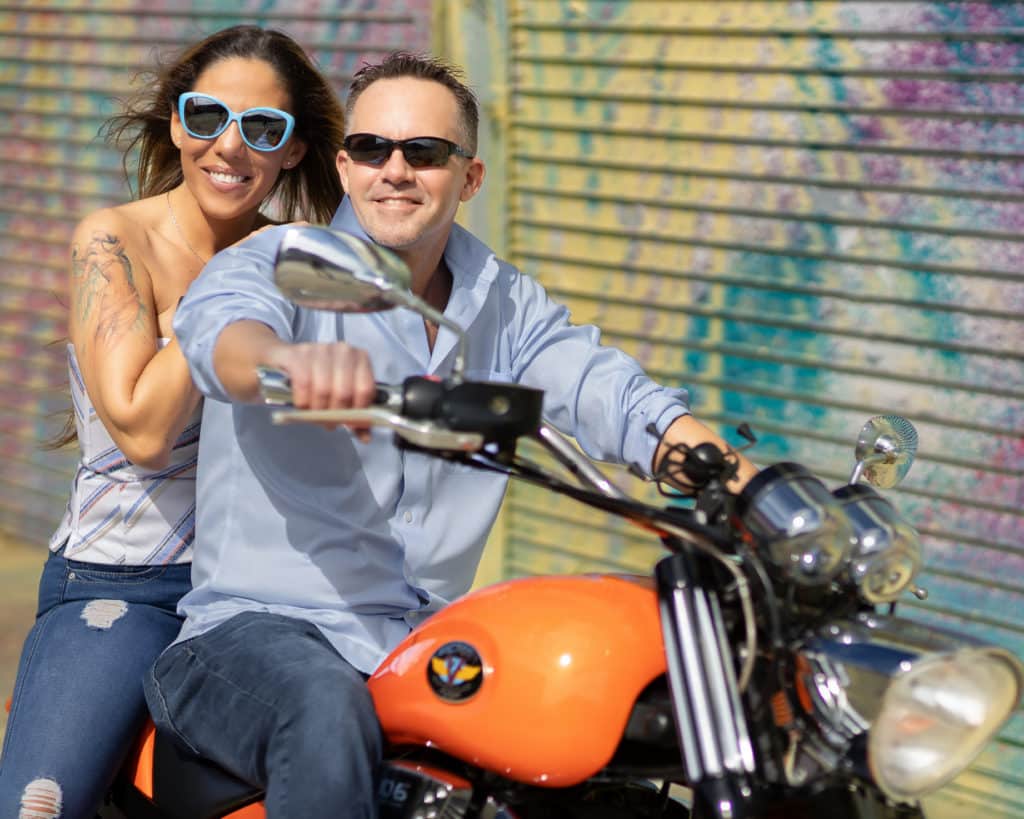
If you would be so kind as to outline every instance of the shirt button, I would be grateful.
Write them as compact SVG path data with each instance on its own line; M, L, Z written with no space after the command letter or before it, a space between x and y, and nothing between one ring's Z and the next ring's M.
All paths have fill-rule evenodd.
M411 523L413 520L413 513L410 511L406 511L404 514L404 519L406 523Z

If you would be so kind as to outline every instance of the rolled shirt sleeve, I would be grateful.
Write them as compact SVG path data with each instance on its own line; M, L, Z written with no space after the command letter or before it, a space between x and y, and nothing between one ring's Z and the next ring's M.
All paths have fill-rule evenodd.
M273 281L273 267L277 249L287 226L278 226L260 232L239 246L226 249L213 257L190 287L177 309L173 323L173 329L188 363L194 383L205 396L224 402L232 401L214 371L213 353L219 335L229 324L244 320L258 321L266 325L283 340L292 340L296 307L280 293Z
M585 452L595 459L635 465L648 475L659 437L675 419L690 412L686 389L661 386L648 377L635 359L618 349L600 344L600 331L592 325L571 325L567 308L551 300L539 283L517 271L513 281L514 301L520 308L517 313L518 341L513 368L516 381L545 390L544 414L557 429L575 437ZM656 437L647 430L652 423L657 431Z

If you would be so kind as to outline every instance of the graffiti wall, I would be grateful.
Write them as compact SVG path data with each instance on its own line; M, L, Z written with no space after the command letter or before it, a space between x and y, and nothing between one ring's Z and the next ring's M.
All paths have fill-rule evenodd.
M509 5L509 254L571 305L576 321L595 322L661 380L689 387L694 411L732 437L738 423L749 422L760 440L750 454L761 463L790 459L806 462L835 484L848 478L859 428L872 414L897 413L911 419L921 436L918 460L893 502L919 525L925 546L927 602L909 597L902 609L914 618L972 631L1024 655L1024 309L1024 105L1024 3L934 2L524 2ZM643 538L604 520L607 532L593 532L594 515L517 486L509 499L506 573L649 567L661 552ZM965 798L999 792L998 808L1012 814L1024 804L1024 721L1020 717L959 790Z
M68 240L76 220L96 208L125 201L130 195L119 156L97 136L102 123L134 89L136 74L159 58L219 28L245 21L285 30L307 48L341 93L359 64L396 48L429 49L431 0L352 0L348 2L263 1L180 3L167 0L116 2L112 0L87 4L7 3L0 11L0 109L5 113L0 128L5 147L0 154L0 270L5 294L0 307L0 529L32 542L45 542L63 511L74 452L49 452L38 445L60 429L69 401L64 353Z
M293 2L209 0L184 6L165 0L41 5L25 1L0 8L0 134L0 277L0 528L43 543L63 509L71 456L39 449L67 405L62 349L67 235L83 213L129 197L118 158L95 136L138 70L160 52L237 21L282 27L307 46L341 88L362 57L397 47L427 49L439 9L449 19L442 50L468 65L485 106L486 197L474 203L489 239L569 305L576 321L598 323L606 340L630 351L657 379L689 388L694 411L735 441L734 428L747 421L758 436L755 461L802 460L835 484L848 477L858 430L871 414L900 413L916 424L921 440L917 462L893 502L918 523L926 548L928 601L908 599L902 610L918 619L965 629L1024 653L1024 90L1024 2L641 0L522 0ZM661 552L641 536L525 487L508 496L502 573L648 568ZM1024 815L1024 719L1018 716L995 747L949 791L965 818Z

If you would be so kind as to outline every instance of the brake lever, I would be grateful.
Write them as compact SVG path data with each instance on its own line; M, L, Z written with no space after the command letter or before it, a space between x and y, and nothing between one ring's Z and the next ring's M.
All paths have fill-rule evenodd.
M442 427L431 421L420 421L412 420L382 407L369 407L364 409L336 409L308 410L283 408L272 411L271 420L276 424L309 423L352 424L388 427L401 439L421 449L442 451L477 452L485 445L484 437L481 433L452 430Z
M298 409L293 406L290 377L282 371L262 366L257 368L263 404L276 408L271 417L274 424L312 423L355 424L388 427L402 440L422 449L468 452L480 451L485 441L480 433L455 431L441 427L430 421L411 420L399 414L403 404L402 386L378 384L373 406L360 409L324 409L320 410Z

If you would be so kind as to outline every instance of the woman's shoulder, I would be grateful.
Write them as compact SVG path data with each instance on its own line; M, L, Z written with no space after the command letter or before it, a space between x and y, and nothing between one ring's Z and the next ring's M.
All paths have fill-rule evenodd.
M73 231L70 244L71 266L94 263L115 263L129 271L136 285L149 280L153 266L153 217L144 206L147 200L142 200L98 209L82 217Z
M148 228L146 218L149 212L146 200L142 200L101 208L91 212L81 218L74 230L75 241L97 238L101 240L126 244L145 240Z
M155 196L150 198L101 208L91 212L80 219L72 234L72 244L82 248L89 246L102 247L116 253L131 253L141 260L149 256L153 243L153 233L159 231L159 221L162 211Z

